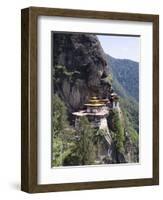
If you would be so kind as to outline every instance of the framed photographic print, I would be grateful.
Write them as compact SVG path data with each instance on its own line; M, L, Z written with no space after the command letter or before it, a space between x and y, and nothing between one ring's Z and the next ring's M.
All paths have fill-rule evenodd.
M21 42L22 52L21 56L22 62L22 84L21 92L22 96L21 149L21 186L22 190L30 193L104 188L138 186L159 185L159 19L159 15L91 11L48 8L31 7L22 10L21 14L22 24Z

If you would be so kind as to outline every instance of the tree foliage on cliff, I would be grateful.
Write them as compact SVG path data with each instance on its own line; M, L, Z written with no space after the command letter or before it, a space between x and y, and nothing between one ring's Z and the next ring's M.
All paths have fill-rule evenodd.
M79 158L80 164L82 165L86 165L93 164L95 160L96 155L95 154L95 147L93 142L94 140L94 130L91 126L87 118L88 117L81 117L79 124L78 134L80 139L78 142L77 147L77 151L76 151Z
M113 79L112 84L113 89L117 92L120 97L120 106L123 113L124 121L124 126L126 130L130 135L132 139L135 144L138 142L139 126L139 63L130 60L124 59L116 59L108 55L107 56L107 60L108 64L110 67L109 69Z
M73 147L69 153L64 159L63 165L67 166L74 165L89 165L94 164L96 156L96 149L94 143L94 130L91 126L87 118L85 117L81 117L78 130L76 133L76 138L73 142Z
M52 115L52 122L53 132L53 136L58 136L63 134L63 130L67 127L68 127L67 113L67 109L65 105L62 100L61 100L57 94L56 93L53 97Z
M66 107L64 103L59 97L58 95L54 95L53 100L53 106L52 127L53 127L52 132L53 139L52 146L52 155L53 159L52 162L52 166L57 166L84 165L89 165L94 163L95 159L95 148L93 140L94 134L94 130L91 126L87 118L85 117L81 117L81 119L79 123L79 127L78 131L77 131L71 127L70 126L67 119L67 112Z
M52 121L52 163L53 166L58 166L63 165L64 160L71 151L71 150L73 147L74 146L72 142L71 142L74 132L71 128L68 122L67 117L67 110L65 105L58 95L55 94L53 98Z
M114 78L118 79L117 80L124 89L125 89L126 94L132 97L137 101L139 101L139 63L131 60L123 59L116 59L108 55L107 56L108 62L114 77Z
M124 127L122 123L122 120L120 118L119 111L115 110L111 110L113 111L110 111L110 114L108 118L108 123L109 127L114 134L113 137L112 135L114 141L116 145L117 150L120 152L124 152L124 139L125 141L124 132Z

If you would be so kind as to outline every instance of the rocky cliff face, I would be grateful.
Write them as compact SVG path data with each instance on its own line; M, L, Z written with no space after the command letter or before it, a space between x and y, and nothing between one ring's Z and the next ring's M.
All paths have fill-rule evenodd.
M110 146L109 145L105 146L103 144L102 148L110 148L108 149L109 153L108 155L105 159L105 162L109 164L120 163L130 163L139 162L139 154L138 141L136 142L133 141L129 132L126 131L126 130L123 113L120 107L117 109L111 110L109 115L107 119L108 120L108 124L109 130L111 134L112 142ZM122 146L121 146L123 150L119 151L117 147L117 143L119 143L120 141ZM115 119L115 113L117 113L116 121ZM121 128L121 135L119 135L119 132ZM117 133L117 129L118 127L118 131ZM116 130L115 128L116 126Z
M53 80L54 92L59 94L59 96L63 99L67 106L69 112L80 109L83 105L89 98L91 96L96 95L104 96L108 95L111 88L110 84L104 82L103 80L108 74L108 68L106 60L106 56L96 36L88 34L70 34L54 33L53 36L53 59L52 57L53 63L53 74L54 72Z

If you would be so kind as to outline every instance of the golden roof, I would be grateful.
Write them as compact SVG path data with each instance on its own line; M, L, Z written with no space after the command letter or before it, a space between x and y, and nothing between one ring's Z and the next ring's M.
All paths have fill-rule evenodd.
M84 105L92 107L100 107L106 105L102 103L86 103L88 104L84 104Z
M102 101L98 100L89 100L90 103L100 103Z
M95 96L91 97L92 100L96 100L99 99Z
M106 105L98 99L98 98L94 96L92 97L91 97L89 101L87 102L89 103L84 104L84 105L92 107L98 107Z
M89 101L91 103L100 103L100 100L95 96L94 96L90 98Z
M105 104L109 102L109 99L100 99L100 102L105 103Z

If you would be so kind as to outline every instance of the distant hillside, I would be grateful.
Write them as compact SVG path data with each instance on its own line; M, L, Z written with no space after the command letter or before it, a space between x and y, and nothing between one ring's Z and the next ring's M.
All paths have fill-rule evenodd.
M107 55L107 60L109 68L112 78L112 85L113 89L117 92L120 97L121 108L123 111L125 119L127 129L133 129L137 131L138 134L139 132L139 82L139 64L140 63L125 59L117 59Z
M137 62L125 59L117 59L107 55L107 59L113 75L117 80L120 84L119 86L121 87L121 86L126 90L122 92L124 96L124 92L128 95L132 97L137 101L139 101L139 63ZM118 84L117 82L116 84Z

